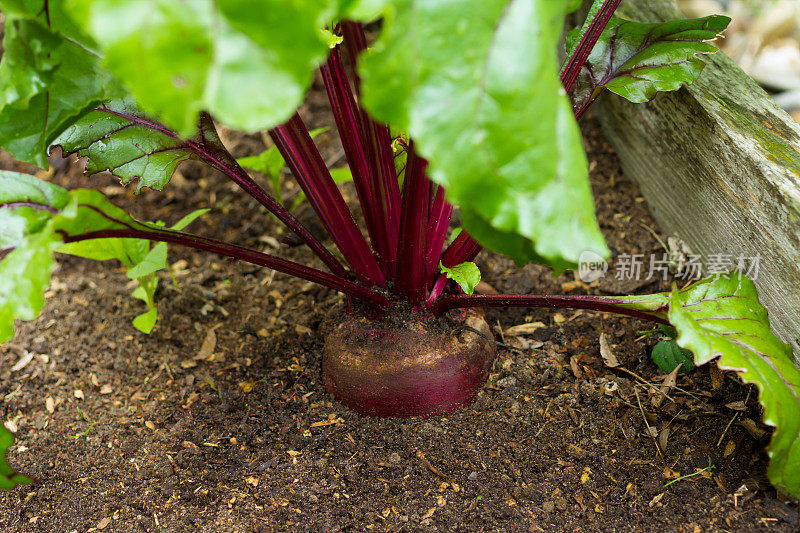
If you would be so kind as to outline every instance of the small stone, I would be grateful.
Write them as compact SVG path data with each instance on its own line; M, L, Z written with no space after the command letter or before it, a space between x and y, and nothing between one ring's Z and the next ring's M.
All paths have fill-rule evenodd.
M512 376L508 376L497 381L497 386L501 388L505 388L512 387L516 386L517 382L516 377Z
M555 506L554 502L550 501L547 501L542 504L543 511L550 513L554 511L555 510Z
M399 454L396 452L394 452L389 455L388 460L389 463L395 465L399 464L401 462L401 458Z
M563 498L558 498L555 503L557 508L561 511L565 511L566 510L568 506L568 502Z
M473 481L477 480L478 476L478 475L477 471L473 471L468 475L468 479L471 481Z

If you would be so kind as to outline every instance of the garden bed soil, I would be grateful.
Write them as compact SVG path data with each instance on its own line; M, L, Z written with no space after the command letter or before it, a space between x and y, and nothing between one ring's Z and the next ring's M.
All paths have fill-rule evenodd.
M454 531L798 531L798 508L783 503L764 475L769 429L761 425L755 390L711 366L680 376L665 398L659 392L664 376L647 356L657 337L643 335L654 326L638 320L582 311L486 310L500 352L487 384L473 405L434 419L387 420L361 417L337 404L323 389L320 368L322 340L316 333L327 314L344 300L337 292L260 268L175 248L171 252L177 287L165 273L161 280L158 324L150 336L135 331L130 322L144 307L130 296L132 284L117 264L61 257L42 316L34 322L20 324L14 341L0 348L0 394L3 418L17 429L17 444L9 453L10 463L39 481L0 496L0 531ZM71 187L95 186L145 219L173 222L194 208L216 206L191 228L198 232L319 265L304 248L280 245L284 232L256 203L221 176L190 163L163 193L147 191L135 200L109 176L82 177L76 166L57 163L54 182ZM635 185L622 174L612 151L590 119L584 128L600 225L615 255L663 253L653 220ZM477 260L486 282L500 291L518 293L644 293L669 289L671 279L643 279L618 281L612 276L586 287L569 272L556 277L540 266L518 268L504 258L483 251ZM322 92L315 91L302 112L311 126L332 125ZM264 146L261 136L223 135L237 156L258 153ZM329 164L342 165L342 151L330 132L319 138ZM599 352L601 333L621 365L610 369ZM36 172L2 155L2 168ZM27 352L35 354L23 368L11 369Z

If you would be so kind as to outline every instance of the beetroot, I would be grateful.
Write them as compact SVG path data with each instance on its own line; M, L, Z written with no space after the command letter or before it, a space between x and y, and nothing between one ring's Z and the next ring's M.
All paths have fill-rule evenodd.
M388 324L356 318L349 318L334 325L326 339L323 356L323 379L326 390L340 402L363 415L382 417L395 417L430 416L446 413L470 403L485 382L496 355L489 326L479 310L470 309L451 315L448 324L443 324L444 319L411 320L404 324Z

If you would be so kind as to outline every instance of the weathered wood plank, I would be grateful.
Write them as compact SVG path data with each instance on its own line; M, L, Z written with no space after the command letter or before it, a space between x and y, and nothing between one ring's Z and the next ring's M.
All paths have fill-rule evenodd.
M762 89L722 52L706 58L707 65L700 78L691 86L672 93L663 93L648 104L633 104L615 95L605 94L597 106L604 133L617 151L626 174L636 179L663 230L680 238L707 262L713 254L760 256L760 269L756 283L762 303L768 308L774 332L793 346L796 362L800 362L800 126L774 103ZM654 22L679 17L672 0L626 0L619 15L634 20Z

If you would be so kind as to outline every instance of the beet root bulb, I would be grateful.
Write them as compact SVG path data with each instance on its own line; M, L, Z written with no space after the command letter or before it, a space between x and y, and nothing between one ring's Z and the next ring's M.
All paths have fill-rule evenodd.
M489 326L478 309L458 312L454 323L445 329L433 327L430 321L411 321L401 326L387 325L362 319L350 318L335 325L327 335L323 355L323 379L326 390L344 405L363 415L381 417L394 417L431 416L443 414L470 403L486 381L496 355Z

